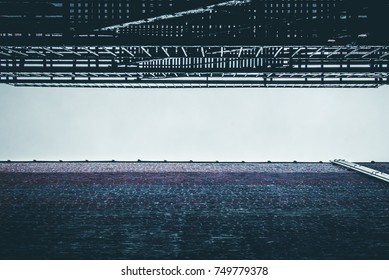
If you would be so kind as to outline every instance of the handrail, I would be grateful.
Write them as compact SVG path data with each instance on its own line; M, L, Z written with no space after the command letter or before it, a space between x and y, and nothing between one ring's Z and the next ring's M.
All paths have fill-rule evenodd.
M336 159L332 161L329 161L334 164L335 164L351 169L370 176L384 181L389 183L389 174L382 172L363 166L340 159Z

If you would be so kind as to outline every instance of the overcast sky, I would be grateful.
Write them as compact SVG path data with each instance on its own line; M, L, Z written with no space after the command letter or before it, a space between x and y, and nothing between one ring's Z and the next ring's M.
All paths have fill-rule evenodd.
M0 85L0 160L112 160L147 160L244 161L315 161L342 158L354 161L389 161L389 87L373 89L94 89L27 88Z

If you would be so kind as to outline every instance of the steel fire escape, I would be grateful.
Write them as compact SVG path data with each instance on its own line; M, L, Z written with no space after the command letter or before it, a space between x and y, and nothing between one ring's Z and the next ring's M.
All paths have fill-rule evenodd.
M73 0L65 1L14 1L0 1L0 82L17 86L84 87L130 87L134 88L153 87L157 88L196 87L377 87L389 83L389 35L381 26L388 22L389 1L385 0L375 2L363 1L359 5L349 0L314 1L248 0L223 1L129 0L105 1Z

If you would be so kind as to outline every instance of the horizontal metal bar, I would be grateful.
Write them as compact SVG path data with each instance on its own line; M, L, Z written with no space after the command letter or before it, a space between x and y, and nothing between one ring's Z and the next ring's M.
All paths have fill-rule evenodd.
M329 85L317 84L287 84L283 85L265 84L246 84L248 85L236 84L227 85L221 84L216 85L196 84L130 84L111 84L107 83L95 84L70 84L50 83L52 84L44 83L41 84L37 83L21 83L19 84L9 84L19 87L48 87L52 88L54 87L77 88L141 88L167 88L171 89L184 88L376 88L379 86L375 85L364 84L356 85L351 84L341 85L333 84Z
M111 73L148 73L152 72L157 73L189 73L193 72L202 73L227 73L231 72L240 73L324 73L367 73L365 74L373 73L388 73L388 68L357 67L349 68L323 68L320 66L308 68L277 67L277 64L273 67L229 67L225 68L217 67L211 68L204 64L201 67L190 67L192 65L187 65L188 67L170 67L167 65L164 67L115 67L110 66L104 67L54 67L46 66L48 67L18 66L1 66L1 72L4 73L10 72L27 73L45 73L49 72L56 73L67 73L65 72L80 73L86 72L95 73L104 73L102 72Z
M133 83L140 84L209 84L240 85L238 84L247 85L253 84L294 85L304 84L321 85L381 85L381 83L369 80L341 81L323 80L325 81L311 80L298 80L294 79L286 80L271 79L263 80L257 80L243 79L239 80L225 79L220 79L216 80L200 78L196 79L195 78L189 80L173 79L101 79L95 79L91 80L85 79L70 79L66 80L62 79L34 79L8 80L0 80L0 83L14 84L17 83L46 83L77 84L95 84L102 83L121 84L125 83L129 84Z
M269 73L236 73L232 72L220 73L198 73L194 72L190 73L141 73L143 72L128 73L124 72L120 73L103 73L105 72L97 73L84 72L76 74L91 77L112 77L117 78L140 77L138 76L147 77L159 78L174 77L202 77L225 78L237 77L254 78L268 77ZM288 73L283 72L279 73L273 73L271 77L280 78L295 78L338 79L348 78L370 80L379 78L380 79L386 79L389 77L389 73L385 73L378 75L375 73L356 73L352 74L348 73L294 73L292 72ZM76 75L72 72L62 73L45 72L47 73L0 73L0 79L9 77L10 78L39 77L49 76L52 77L73 77Z

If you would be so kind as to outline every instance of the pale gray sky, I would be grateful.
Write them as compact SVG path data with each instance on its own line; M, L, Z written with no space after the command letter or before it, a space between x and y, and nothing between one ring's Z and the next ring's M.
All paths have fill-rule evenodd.
M389 161L389 131L388 127L389 113L389 86L376 89L96 89L22 88L0 85L0 160L86 160L134 160L141 159L145 160L246 161L315 161L342 158L354 161Z

